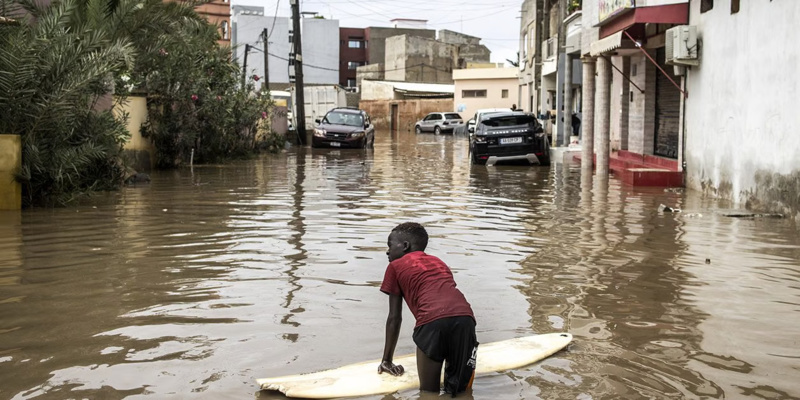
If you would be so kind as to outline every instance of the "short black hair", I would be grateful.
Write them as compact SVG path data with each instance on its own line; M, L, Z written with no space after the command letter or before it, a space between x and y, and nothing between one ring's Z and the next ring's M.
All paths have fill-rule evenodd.
M406 222L398 225L391 231L399 234L411 244L412 251L423 251L426 249L428 242L428 235L426 230L421 224L414 222Z

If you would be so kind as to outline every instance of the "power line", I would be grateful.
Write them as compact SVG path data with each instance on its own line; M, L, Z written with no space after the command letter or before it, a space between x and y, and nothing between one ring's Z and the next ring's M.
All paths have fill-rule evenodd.
M280 3L280 0L278 0L276 3L276 7L272 23L268 36L265 40L268 41L272 34L274 30L275 23L277 19L277 16Z

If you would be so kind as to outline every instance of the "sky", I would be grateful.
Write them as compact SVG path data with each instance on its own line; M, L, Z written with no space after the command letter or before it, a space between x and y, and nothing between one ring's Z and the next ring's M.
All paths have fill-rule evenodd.
M390 20L395 18L426 19L428 29L446 29L482 38L481 43L491 49L491 62L497 63L516 58L519 42L521 0L346 0L300 0L301 12L316 12L328 19L338 20L340 27L365 28L371 26L390 27ZM283 17L290 17L291 13L289 0L231 0L233 5L263 6L265 10L265 15L275 15Z

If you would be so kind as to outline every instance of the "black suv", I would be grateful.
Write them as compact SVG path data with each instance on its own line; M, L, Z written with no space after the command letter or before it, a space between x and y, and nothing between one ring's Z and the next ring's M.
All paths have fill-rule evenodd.
M312 147L339 148L339 147L362 148L374 147L374 127L368 114L364 111L357 108L345 107L333 108L325 114L324 118L315 120L318 125L314 130L312 141Z
M498 162L521 160L527 160L530 164L550 165L549 150L549 144L541 125L533 114L522 112L499 112L483 115L476 123L474 133L470 133L470 149L472 160L475 164L493 165Z

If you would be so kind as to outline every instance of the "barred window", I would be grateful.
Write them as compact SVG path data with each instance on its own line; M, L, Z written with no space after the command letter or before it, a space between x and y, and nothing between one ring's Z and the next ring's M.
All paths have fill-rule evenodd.
M487 90L462 90L462 97L467 98L483 98L487 97Z

